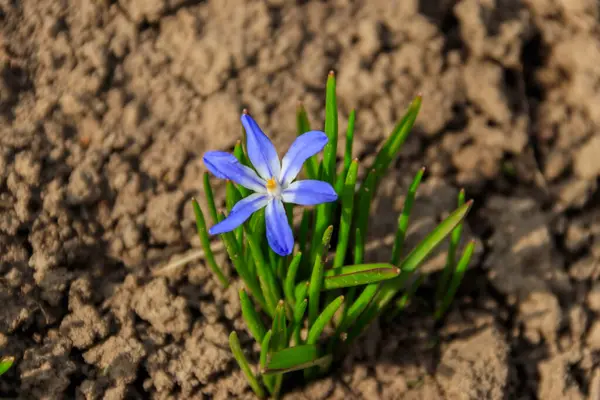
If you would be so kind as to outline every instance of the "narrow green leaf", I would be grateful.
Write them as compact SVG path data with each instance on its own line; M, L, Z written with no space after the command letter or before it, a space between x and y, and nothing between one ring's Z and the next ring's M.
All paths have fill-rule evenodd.
M398 219L398 225L394 243L392 253L391 264L396 265L399 263L403 248L406 234L408 230L409 221L417 190L419 186L425 170L423 166L416 175L410 187L404 202L402 212Z
M229 337L229 342L232 353L238 364L242 370L255 394L260 398L265 398L265 393L262 387L258 381L251 368L241 348L239 340L235 331L232 331Z
M358 196L358 207L355 207L356 215L357 229L360 229L361 237L362 241L355 243L356 247L355 251L359 251L359 253L364 254L364 247L365 245L364 240L367 236L367 232L370 210L372 199L375 189L376 180L377 178L374 170L370 170L362 187L362 191Z
M277 268L277 254L270 248L269 247L268 252L269 262L273 272L276 276Z
M400 266L401 270L410 272L416 269L426 257L430 254L433 249L437 247L454 228L456 226L465 218L473 203L472 199L458 208L443 221L423 240L416 246L413 250L402 262Z
M294 321L301 323L303 319L308 303L308 301L305 297L303 300L299 301L294 310Z
M300 250L303 254L307 254L307 248L309 236L309 229L311 220L312 210L306 207L303 211L302 217L299 230L299 246Z
M331 71L328 77L326 89L326 109L325 132L329 139L323 151L324 155L320 170L320 180L327 182L335 186L336 178L336 164L338 133L338 127L336 93L336 85L335 74ZM318 245L325 231L330 224L334 213L335 203L324 203L316 206L316 215L310 255L311 260L315 258L317 254Z
M271 350L278 351L286 347L287 347L287 337L286 333L287 329L285 318L285 309L284 302L280 301L277 306L274 315L271 329L273 333L271 341Z
M275 382L274 389L272 395L273 399L279 399L279 397L282 385L283 379L283 375L284 374L281 373L273 375L275 378Z
M246 239L256 267L259 282L266 301L272 315L278 302L281 297L281 293L275 276L271 268L267 266L259 243L254 235L246 228Z
M333 230L333 226L330 226L325 232L322 237L322 241L319 250L319 252L315 260L314 266L312 271L309 289L309 326L310 328L317 318L319 306L320 293L323 281L324 267L324 259L327 253Z
M449 282L454 272L456 265L456 251L460 241L462 233L463 224L461 221L453 230L451 234L446 264L441 277L438 283L436 293L436 302L439 303L442 299L447 291ZM458 198L458 207L462 206L465 202L465 192L463 188L459 193Z
M374 283L390 279L397 277L400 272L399 268L389 264L369 264L355 265L331 269L326 272L323 282L322 290L332 290L342 288Z
M240 252L238 243L232 231L220 235L225 245L226 250L232 263L238 274L244 281L247 287L254 298L266 312L270 312L266 302L256 277L250 274L244 261L244 258ZM222 213L219 216L219 220L225 219Z
M229 215L232 209L235 204L241 200L242 196L232 181L227 180L226 185L226 199L227 211ZM239 227L235 228L234 233L239 245L241 251L243 248L243 227L240 225Z
M330 71L327 81L326 90L326 106L325 133L329 139L324 149L322 181L323 180L333 185L335 183L336 173L336 164L338 133L338 118L336 94L336 80L334 71Z
M284 283L284 291L286 299L289 305L293 307L295 304L295 299L294 290L296 282L296 277L299 265L302 257L302 253L297 253L293 258L289 266Z
M228 180L226 182L226 200L227 212L230 213L232 208L240 199L241 201L241 196L235 185L232 181Z
M411 277L412 272L401 271L400 275L393 279L387 281L380 286L379 290L375 296L359 316L354 325L348 333L346 343L350 343L363 332L370 323L378 316L382 309L386 306L396 293L404 288L406 281Z
M463 278L475 248L475 241L470 241L467 245L459 261L458 262L447 292L444 297L441 305L435 313L435 318L440 319L447 310L450 305Z
M257 241L261 244L261 248L263 251L263 256L266 252L265 251L268 247L265 242L265 233L266 229L265 218L265 208L261 208L261 209L253 213L249 220L248 226L252 234ZM252 258L250 252L246 252L246 255L250 258Z
M351 165L352 159L352 152L354 133L355 114L355 110L353 109L350 114L349 118L347 131L346 136L346 142L344 156L344 164L343 170L341 174L337 176L335 183L335 189L337 194L341 197L343 193L344 186L345 180Z
M195 199L192 199L192 204L195 215L197 231L205 255L205 259L209 267L224 287L228 287L229 283L227 278L221 269L217 264L215 260L214 255L210 247L210 241L203 213L199 205Z
M340 221L340 226L338 236L338 240L333 267L339 267L343 266L345 260L352 221L356 182L358 169L358 160L354 160L349 167L345 182L342 197L342 206Z
M243 288L239 291L240 301L241 303L242 315L250 332L256 341L260 343L263 341L266 329L261 319L249 297Z
M309 121L308 116L305 110L303 105L299 102L297 109L296 118L297 116L297 132L298 136L311 130ZM318 179L318 165L317 156L310 157L305 163L304 168L308 179Z
M261 348L259 362L261 371L264 371L266 367L267 361L268 356L270 351L270 343L272 335L272 331L270 330L266 332L266 333L261 344ZM271 393L273 393L275 383L274 376L266 376L265 377L263 373L262 379L265 386L269 391Z
M0 360L0 376L7 372L10 369L14 362L15 358L12 356L8 356L1 359Z
M319 338L325 327L332 319L335 313L340 307L343 303L344 297L343 295L337 298L326 307L323 311L318 317L310 328L308 334L306 344L316 344Z
M354 134L354 129L355 123L356 113L354 109L352 109L349 116L348 125L346 135L346 140L344 158L344 172L343 176L347 176L352 160L352 154Z
M299 344L301 343L301 337L300 335L303 324L303 320L308 304L308 300L306 297L308 292L309 282L303 282L296 286L295 295L296 301L294 309L294 323L292 329L292 336L294 343Z
M288 373L290 369L292 370L299 365L305 364L316 360L319 356L319 351L317 346L308 344L309 345L301 345L288 348L272 353L267 361L267 368L262 372L263 374L267 371L284 370Z
M461 222L467 214L471 206L473 201L471 200L457 209L436 227L426 238L422 240L404 260L400 265L400 275L383 283L381 288L374 300L360 317L356 324L349 335L348 340L352 340L358 336L362 331L389 303L404 286L415 270L428 255L448 236L455 226Z
M394 318L396 314L404 310L408 305L414 296L416 292L421 285L424 281L424 275L420 274L413 282L409 287L397 301L396 304L396 310L394 310L393 314Z
M359 264L363 263L364 259L364 250L365 246L363 236L361 232L360 228L357 228L355 232L355 239L354 260L354 264L358 265Z
M305 297L303 300L297 302L294 311L294 321L292 325L292 337L296 345L299 345L301 342L301 337L300 335L303 322L303 318L308 305L308 301Z
M375 175L377 178L376 186L378 185L380 180L385 174L389 166L397 155L411 130L417 117L421 104L422 99L420 95L413 100L404 116L394 129L378 153L372 167L375 171Z
M359 296L352 304L349 308L344 319L340 324L338 328L338 334L346 331L358 318L361 314L371 302L378 290L379 286L378 284L371 284L366 286Z
M308 290L309 286L309 282L307 281L302 281L296 285L295 292L295 296L296 302L297 302L301 301L307 297Z
M292 367L286 369L274 370L270 370L265 371L265 374L273 374L278 373L282 374L300 370L303 370L314 367L320 367L328 364L332 362L332 354L327 355L302 364L298 364ZM297 348L295 347L290 349Z
M209 209L209 213L211 217L213 224L218 223L218 215L213 193L210 183L209 175L206 171L203 175L203 182L204 190L207 202Z

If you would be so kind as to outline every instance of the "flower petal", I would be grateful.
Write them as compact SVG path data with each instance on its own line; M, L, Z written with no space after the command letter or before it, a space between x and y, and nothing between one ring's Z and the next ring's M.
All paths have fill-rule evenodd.
M335 201L338 197L333 187L329 183L316 180L304 180L291 183L282 193L282 198L284 202L308 206Z
M266 233L268 242L273 251L281 256L286 256L292 253L294 242L293 234L283 205L283 203L279 200L274 199L267 204L265 213L266 223Z
M269 201L268 195L257 193L255 193L241 200L234 205L228 217L222 221L210 228L209 233L212 235L228 232L233 230L243 223L254 213L266 205Z
M248 156L254 167L258 173L263 179L267 180L275 177L279 177L281 168L280 162L275 147L268 137L264 134L258 125L250 115L244 113L241 118L242 123L246 132L247 146Z
M282 160L282 167L280 179L280 183L283 187L293 181L297 176L306 160L321 151L328 142L328 138L324 132L318 131L309 131L297 137Z
M205 153L203 160L209 171L219 178L224 179L228 179L247 188L256 192L262 193L266 193L266 182L262 179L250 168L242 164L231 154L219 151L210 151Z

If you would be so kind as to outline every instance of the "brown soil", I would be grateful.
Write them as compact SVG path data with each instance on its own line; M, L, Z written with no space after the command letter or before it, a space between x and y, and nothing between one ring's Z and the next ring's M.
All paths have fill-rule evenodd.
M355 106L358 110L356 156L368 160L413 96L421 91L425 102L414 133L384 184L375 209L368 258L383 261L391 249L390 238L408 181L421 164L429 168L415 211L412 244L453 207L458 187L465 187L477 204L468 221L468 236L478 239L478 253L447 319L436 326L431 317L432 283L425 286L407 313L392 321L380 320L346 358L337 374L306 387L295 385L289 399L600 399L600 155L600 10L596 0L357 0L316 1L86 0L0 0L0 355L16 355L16 366L0 379L0 395L30 399L216 399L253 397L227 346L227 333L236 328L247 345L236 292L239 283L224 292L202 261L164 271L164 263L198 247L189 199L195 195L202 199L200 157L208 149L229 150L240 137L239 111L247 106L282 150L293 140L295 103L302 99L313 121L323 122L324 82L328 69L336 69L342 119ZM441 253L427 264L428 271L438 271L443 260Z

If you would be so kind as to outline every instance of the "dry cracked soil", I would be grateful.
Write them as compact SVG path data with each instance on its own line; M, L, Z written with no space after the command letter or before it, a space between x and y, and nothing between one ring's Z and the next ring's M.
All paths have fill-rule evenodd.
M244 0L0 0L0 355L16 355L16 366L0 379L2 397L28 399L252 399L252 394L227 347L227 333L236 328L254 361L256 356L241 319L236 283L224 291L201 260L165 270L163 265L199 248L189 199L203 196L201 155L208 149L230 150L240 137L239 111L247 106L281 150L293 141L296 104L302 100L315 126L324 120L324 81L329 69L337 70L341 131L352 107L358 110L355 156L367 162L417 92L425 99L413 133L383 184L373 212L367 259L384 261L391 248L391 237L409 179L422 164L429 168L416 203L411 240L412 244L454 207L457 190L463 186L477 204L468 218L467 236L477 240L477 253L447 319L436 325L431 316L431 291L444 257L442 250L424 266L433 275L403 315L378 321L347 356L335 374L305 387L292 383L285 399L600 399L600 4L595 0L350 0L322 1ZM217 198L222 202L224 187L217 186Z

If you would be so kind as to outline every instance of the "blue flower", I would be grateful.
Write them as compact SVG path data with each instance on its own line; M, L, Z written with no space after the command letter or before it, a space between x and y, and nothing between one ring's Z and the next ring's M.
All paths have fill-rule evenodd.
M316 180L294 181L306 160L321 151L328 142L327 136L322 131L309 131L296 138L281 162L273 144L250 115L245 110L240 119L246 132L248 156L256 171L240 163L232 154L218 151L208 151L203 158L205 165L218 178L230 180L255 192L234 205L228 217L208 230L211 235L229 232L245 222L253 213L266 206L266 234L269 245L278 255L285 256L291 254L294 244L293 234L287 218L283 202L307 206L336 201L337 195L333 187L328 183Z

